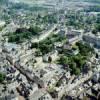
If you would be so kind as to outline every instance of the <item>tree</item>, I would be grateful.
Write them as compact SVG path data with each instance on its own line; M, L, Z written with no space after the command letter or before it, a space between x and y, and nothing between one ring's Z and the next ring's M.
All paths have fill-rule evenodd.
M1 84L4 80L5 78L5 75L1 73L0 74L0 82Z
M100 31L100 24L97 24L96 27L96 29L99 33Z
M40 50L38 50L35 52L35 56L41 56L42 54Z
M96 35L97 34L97 30L95 28L94 30L93 28L92 33Z
M77 67L74 71L75 76L76 75L79 75L80 73L80 69L78 68Z
M67 64L68 64L68 58L65 56L61 56L59 60L59 63L64 65Z
M50 64L52 61L52 57L49 56L48 61Z
M78 47L81 55L83 56L87 56L88 57L89 56L89 52L94 53L94 49L90 47L91 46L86 43L84 44L80 42L77 42L76 44Z
M52 43L51 45L45 44L40 44L39 47L40 51L44 54L51 52L53 49Z
M31 48L38 48L38 43L32 43Z
M39 33L40 31L41 33L41 28L37 26L33 27L35 26L32 27L32 25L29 29L29 32L33 33L34 35L38 35Z

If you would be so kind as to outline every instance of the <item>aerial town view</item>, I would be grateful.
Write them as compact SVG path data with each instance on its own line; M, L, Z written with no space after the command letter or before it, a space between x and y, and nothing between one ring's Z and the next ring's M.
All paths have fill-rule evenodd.
M100 0L0 0L0 100L100 100Z

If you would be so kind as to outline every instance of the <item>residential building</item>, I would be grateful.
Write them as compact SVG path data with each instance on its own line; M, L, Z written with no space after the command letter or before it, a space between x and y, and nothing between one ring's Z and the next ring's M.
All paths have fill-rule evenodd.
M85 35L83 35L83 39L86 43L93 44L94 47L99 48L100 48L100 35L98 34L99 35L95 35L93 34L89 33Z

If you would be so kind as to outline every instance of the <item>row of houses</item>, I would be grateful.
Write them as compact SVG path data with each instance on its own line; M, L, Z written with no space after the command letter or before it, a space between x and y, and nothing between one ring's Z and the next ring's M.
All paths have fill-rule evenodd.
M85 35L83 35L83 40L88 43L93 45L94 47L99 48L100 48L100 37L99 32L97 35L91 34L93 33L89 33Z

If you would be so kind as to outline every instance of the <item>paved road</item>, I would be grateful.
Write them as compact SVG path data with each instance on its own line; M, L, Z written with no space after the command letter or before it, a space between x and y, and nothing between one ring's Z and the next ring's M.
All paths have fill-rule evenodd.
M50 35L51 35L54 30L57 26L58 25L54 25L51 29L47 31L38 37L36 38L34 38L30 41L35 42L39 42L45 39Z

